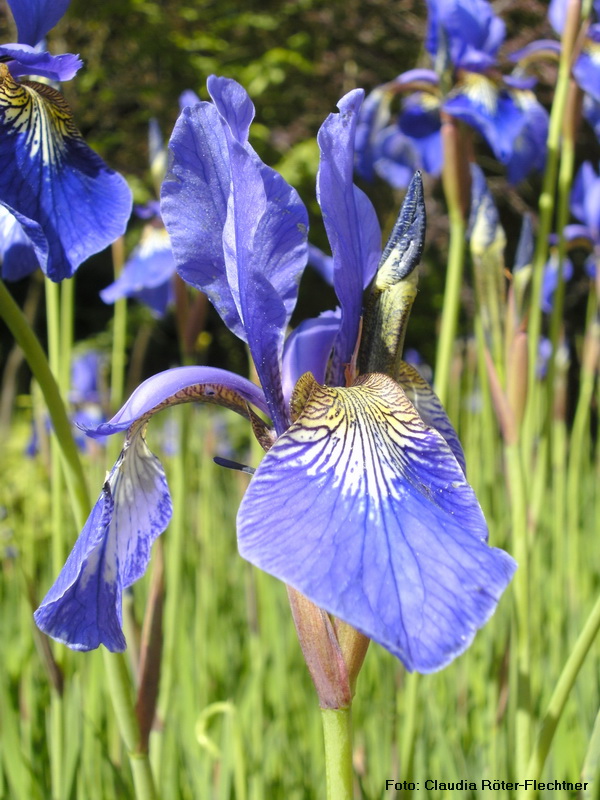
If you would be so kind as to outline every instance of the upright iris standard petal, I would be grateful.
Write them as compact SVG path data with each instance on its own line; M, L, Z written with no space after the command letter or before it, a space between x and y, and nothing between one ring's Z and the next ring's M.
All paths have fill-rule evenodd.
M454 66L472 65L477 62L481 67L491 66L494 62L498 50L505 38L505 26L503 21L494 15L490 3L485 0L428 0L428 27L426 45L428 51L434 58L438 57L442 46L447 47Z
M320 607L341 618L397 655L410 671L431 672L441 668L466 649L477 631L492 614L516 567L505 552L488 547L486 523L476 499L448 445L436 431L425 426L399 386L387 376L374 374L361 377L348 389L319 387L308 375L301 381L297 395L308 399L299 417L266 455L251 482L238 514L239 549L243 557L299 590Z
M122 591L141 577L147 568L152 543L167 526L172 515L172 505L164 473L159 460L148 450L141 428L126 444L122 453L106 481L101 494L61 573L34 615L35 621L42 631L75 650L91 650L102 644L112 651L123 651L126 645L122 627Z
M30 45L35 45L42 40L45 36L57 23L65 13L71 0L7 0L17 27L19 43L24 43Z
M171 169L162 191L163 219L171 237L178 272L185 280L206 293L230 330L244 340L248 340L247 324L241 317L240 278L235 261L232 233L237 226L237 238L244 241L244 270L260 268L264 281L257 288L257 294L268 299L272 291L275 305L283 304L284 311L271 321L284 329L295 305L300 275L306 263L307 213L297 194L279 175L262 163L245 139L252 106L244 90L234 82L211 78L210 86L219 105L204 103L184 110L177 123L170 144L172 159ZM244 206L251 211L245 220L240 219L235 210ZM191 217L187 211L193 207L199 210ZM229 254L226 268L225 250ZM252 207L252 197L258 204Z
M244 88L236 81L212 75L207 80L207 88L219 112L227 124L232 134L236 140L243 144L248 141L249 129L255 113L254 106Z
M0 64L0 202L15 215L32 241L42 270L55 282L71 276L82 261L107 246L124 232L131 210L131 193L124 179L112 170L86 145L73 123L69 109L60 94L47 86L39 84L20 84L12 79L5 64Z
M381 251L381 230L373 207L366 195L352 184L354 161L354 141L358 117L364 94L363 90L353 90L338 102L339 114L330 114L317 135L321 156L317 182L317 194L334 260L334 285L342 310L342 322L336 346L330 379L332 383L341 384L344 364L350 361L357 339L361 310L362 292L374 275Z

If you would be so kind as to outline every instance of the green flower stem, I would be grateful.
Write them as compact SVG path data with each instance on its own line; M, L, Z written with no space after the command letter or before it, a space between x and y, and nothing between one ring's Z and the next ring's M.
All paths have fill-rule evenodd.
M600 628L600 598L599 596L588 618L563 669L550 700L533 750L524 775L528 779L539 779L541 775L554 735L566 703L578 674ZM533 789L520 791L520 800L533 797L535 793Z
M575 161L575 136L581 114L580 110L582 93L575 81L571 79L567 96L567 106L564 123L558 184L558 201L556 227L559 234L558 256L559 266L558 282L554 297L554 302L550 323L550 336L553 356L548 364L547 389L548 394L547 411L548 418L547 423L549 432L553 430L551 423L556 367L556 355L561 331L564 323L563 316L565 292L565 279L562 266L566 255L566 244L563 232L570 218L570 199Z
M548 154L539 204L539 220L536 244L532 267L533 272L530 315L528 324L529 348L528 399L524 427L524 444L526 457L530 458L537 431L536 418L538 383L536 379L537 352L541 329L542 312L540 302L544 267L547 257L549 236L551 232L554 213L554 204L560 154L563 123L565 116L570 80L570 73L573 50L580 20L580 2L576 0L569 0L567 18L563 34L559 68L550 118L547 145Z
M74 313L75 283L75 275L71 278L64 280L60 286L61 291L60 314L60 337L59 352L60 362L58 366L58 381L63 397L67 397L70 389L72 353L73 345Z
M114 304L112 354L111 352L111 406L113 411L123 403L125 380L127 322L127 298L120 298ZM120 275L124 261L124 241L122 236L112 244L112 252L115 280Z
M465 243L466 229L465 216L468 205L469 177L465 138L459 124L454 118L443 114L442 133L444 152L444 162L442 178L449 216L449 247L446 282L436 360L434 389L443 405L446 405L452 358L457 329L460 306L460 295L465 256Z
M530 583L527 508L520 448L517 441L506 443L505 453L510 493L511 517L514 539L514 555L519 567L514 579L515 605L516 616L517 682L516 693L517 701L515 737L517 758L515 772L516 776L524 774L527 756L531 748L531 731L532 727L530 673L530 600L529 595Z
M64 562L65 549L63 502L64 485L60 446L55 435L50 435L50 446L51 465L50 474L51 520L51 561L53 574L58 574ZM50 743L51 785L52 796L57 799L62 797L65 733L63 696L53 692L50 707L50 723L52 734ZM61 392L61 381L64 371L61 367L61 335L60 286L46 279L45 288L48 346L51 361L50 368L54 376L58 376L59 386L57 391ZM65 396L63 383L63 397Z
M351 706L339 709L321 709L324 738L327 787L327 800L351 800L353 796L352 737L351 720Z
M53 424L53 428L60 445L67 482L70 492L77 524L82 527L89 512L90 507L88 490L76 445L73 439L70 424L59 389L43 349L20 309L2 282L0 282L0 315L4 320L16 341L23 351L30 368L42 391Z
M43 393L63 460L65 474L78 526L82 528L90 510L89 496L78 452L71 431L71 427L59 389L43 349L20 309L0 280L0 315L23 351L30 368ZM110 692L122 737L129 751L135 786L136 800L154 800L156 796L147 753L139 752L139 730L135 713L130 678L122 655L104 652L105 664L110 686Z
M111 698L121 736L128 751L134 782L136 800L156 800L157 796L149 761L148 754L140 749L140 737L139 728L134 708L134 701L131 678L124 655L120 653L113 653L103 650L104 665Z

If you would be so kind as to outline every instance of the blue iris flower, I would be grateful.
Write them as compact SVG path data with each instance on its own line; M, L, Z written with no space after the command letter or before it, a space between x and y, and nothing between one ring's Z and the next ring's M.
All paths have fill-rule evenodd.
M0 246L4 255L2 274L7 279L19 278L39 265L47 276L56 282L70 276L85 259L107 246L123 233L131 211L131 194L124 179L112 170L86 145L74 124L70 110L60 93L48 84L21 78L31 75L58 82L71 79L82 65L78 56L67 54L55 56L39 47L39 43L67 9L68 2L51 0L9 0L18 30L18 43L0 45L0 204L5 210L1 216L10 215L13 232L10 239L3 238ZM28 251L27 263L18 261L25 245ZM14 233L17 223L27 239Z
M507 167L507 175L510 183L518 183L533 170L541 170L545 163L548 114L532 92L534 81L521 75L500 78L497 55L505 36L504 22L494 15L488 0L428 0L428 24L426 47L436 71L421 69L410 70L384 86L379 87L367 98L357 145L358 152L357 167L359 174L370 180L375 171L395 187L406 186L414 169L418 168L437 176L442 168L441 111L456 117L480 133L501 163ZM393 120L389 111L390 97L396 94L402 95L402 106L397 119Z
M294 189L261 161L247 139L255 109L243 88L232 80L210 77L208 87L212 100L183 110L170 140L170 170L162 189L162 215L170 235L180 276L206 293L228 327L248 344L261 386L217 367L182 367L158 374L144 382L110 421L89 431L95 438L127 430L125 446L61 574L34 616L41 630L76 649L86 650L102 644L114 651L126 647L121 627L121 593L146 569L152 541L166 528L172 511L164 470L145 444L145 427L153 414L175 403L200 401L226 406L247 418L268 453L255 472L239 510L237 524L240 555L303 593L321 608L341 618L400 658L409 670L435 671L463 652L494 610L516 567L505 552L488 546L485 519L464 473L464 457L455 432L429 385L403 360L394 365L394 378L381 372L359 374L352 368L363 309L363 290L382 269L394 272L408 258L412 269L418 261L424 233L422 189L418 178L413 182L390 244L381 254L381 233L372 204L353 183L354 141L363 92L357 89L344 96L319 131L320 162L317 193L332 251L333 284L341 307L298 326L285 340L307 256L307 211Z

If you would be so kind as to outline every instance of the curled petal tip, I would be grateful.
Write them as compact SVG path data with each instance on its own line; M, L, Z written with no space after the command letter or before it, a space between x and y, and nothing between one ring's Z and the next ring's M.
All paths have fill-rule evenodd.
M43 632L75 650L92 650L102 644L114 652L125 650L126 644L122 629L122 591L141 577L146 570L153 541L168 525L172 512L171 499L160 462L149 450L142 435L138 433L128 442L110 474L96 503L62 571L34 615L35 622Z

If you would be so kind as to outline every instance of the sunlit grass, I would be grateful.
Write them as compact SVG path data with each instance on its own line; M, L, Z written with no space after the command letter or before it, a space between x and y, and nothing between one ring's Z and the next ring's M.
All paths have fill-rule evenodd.
M159 711L149 744L160 798L306 799L323 797L324 775L321 726L316 699L298 646L283 585L242 561L236 553L234 516L249 477L217 467L211 458L233 445L238 459L252 463L244 422L202 409L171 410L187 428L185 451L163 457L175 500L175 518L162 538L166 565L166 597ZM50 786L59 787L59 797L91 800L132 796L130 768L115 725L99 653L73 653L56 644L51 647L65 680L62 699L52 685L31 618L32 601L39 600L51 583L51 528L47 465L43 450L33 461L22 456L29 433L28 412L19 413L2 450L0 624L0 798L50 798ZM356 797L383 798L386 778L406 779L404 727L414 722L414 778L423 790L425 779L475 781L479 790L461 796L483 797L481 779L519 779L515 772L514 594L509 589L490 623L478 634L472 647L451 666L438 674L417 677L414 718L403 665L375 644L370 646L354 704ZM600 558L598 472L587 458L579 491L581 510L577 529L557 528L556 517L561 508L556 470L541 489L538 520L531 552L531 692L536 729L563 666L597 594ZM471 394L478 384L475 376L465 373L456 408L470 476L489 520L491 543L511 550L510 514L497 431L484 429L485 416ZM579 779L599 703L599 655L596 647L587 659L568 702L543 774L548 779ZM149 573L134 589L133 618L140 627L155 563ZM98 451L85 467L94 494L100 487L105 463ZM77 533L65 495L65 545L71 545ZM150 431L150 445L159 452L160 423Z

